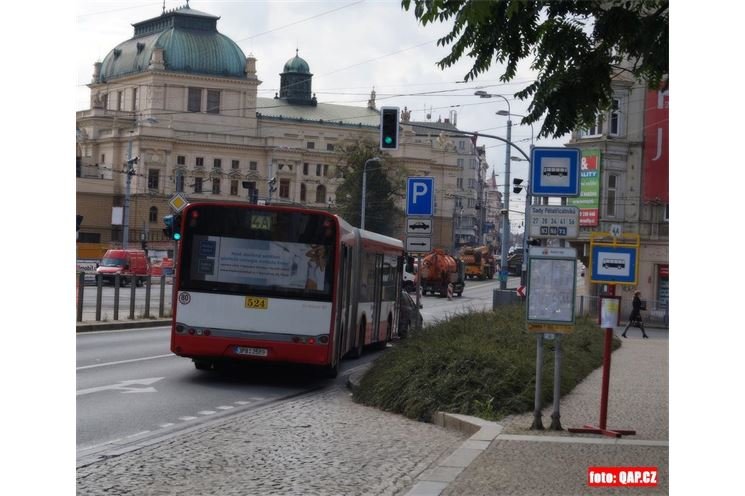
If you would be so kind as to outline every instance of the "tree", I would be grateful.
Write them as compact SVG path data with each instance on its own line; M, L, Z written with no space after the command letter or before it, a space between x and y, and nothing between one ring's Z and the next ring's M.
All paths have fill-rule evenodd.
M620 72L628 71L636 78L647 81L650 88L659 88L668 73L669 30L668 26L669 8L667 0L547 0L536 1L515 0L413 0L415 15L424 25L453 18L453 27L449 34L438 40L438 45L452 45L451 53L437 63L440 68L451 67L465 54L475 60L464 80L472 80L490 68L492 62L507 63L500 80L507 83L516 76L518 61L533 56L531 68L539 73L537 79L514 96L522 100L533 97L523 124L533 124L546 114L539 136L559 137L577 128L591 124L597 114L610 106L612 97L611 82ZM409 11L412 0L402 0L402 7Z
M397 200L405 196L405 169L401 167L389 156L380 152L377 144L369 141L359 141L340 148L340 157L337 169L344 179L342 184L336 189L336 205L339 215L354 226L360 226L362 181L364 165L367 160L376 157L381 157L380 162L371 162L367 168L365 229L390 236L395 234L395 228L404 213L395 205Z

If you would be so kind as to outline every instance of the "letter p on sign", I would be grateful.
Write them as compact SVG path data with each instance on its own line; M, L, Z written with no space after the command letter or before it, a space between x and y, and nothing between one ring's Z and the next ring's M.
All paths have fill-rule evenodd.
M434 209L434 177L409 177L407 180L407 204L406 215L432 216Z

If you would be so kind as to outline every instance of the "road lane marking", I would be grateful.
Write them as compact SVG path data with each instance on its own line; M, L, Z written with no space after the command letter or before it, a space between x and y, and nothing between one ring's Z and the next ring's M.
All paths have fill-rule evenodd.
M150 378L130 380L121 381L115 384L108 385L79 390L76 391L76 396L111 390L118 390L124 393L128 393L157 392L156 388L150 387L152 384L165 378L163 377L156 377L154 378ZM136 386L146 386L144 387L134 387Z
M139 358L98 364L78 367L77 366L76 371L89 369L102 367L123 364L128 363L132 363L140 361L150 360L169 357L175 357L178 355L172 354L168 354L148 357Z

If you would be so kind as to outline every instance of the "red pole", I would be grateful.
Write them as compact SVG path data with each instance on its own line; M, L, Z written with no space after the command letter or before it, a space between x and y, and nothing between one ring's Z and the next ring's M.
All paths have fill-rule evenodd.
M605 328L604 354L602 380L600 415L599 427L603 430L606 430L609 387L611 360L613 328ZM608 296L615 296L615 284L610 284L608 288Z

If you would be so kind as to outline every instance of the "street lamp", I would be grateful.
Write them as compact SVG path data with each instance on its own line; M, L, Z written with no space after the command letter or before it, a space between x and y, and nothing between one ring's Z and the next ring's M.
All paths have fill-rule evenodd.
M362 192L361 195L361 216L360 227L363 231L365 228L365 220L366 198L366 174L368 163L373 162L380 162L380 157L374 157L365 161L363 168Z
M501 110L496 113L500 115L508 116L507 125L505 163L504 190L503 210L502 223L501 261L500 280L500 289L505 290L507 283L506 273L508 262L507 263L510 234L509 204L511 141L511 129L512 125L510 104L508 99L502 95L496 94L489 94L482 90L473 93L481 98L487 98L498 97L503 99L508 107L507 111Z
M128 145L128 153L126 165L126 177L125 198L123 210L123 229L122 248L128 249L129 233L129 213L130 197L131 181L132 177L135 173L134 166L139 160L139 156L135 157L132 157L132 146L134 129L130 130L130 135ZM154 124L158 122L158 120L149 116L143 121L150 124ZM133 126L138 127L141 121L137 120Z

